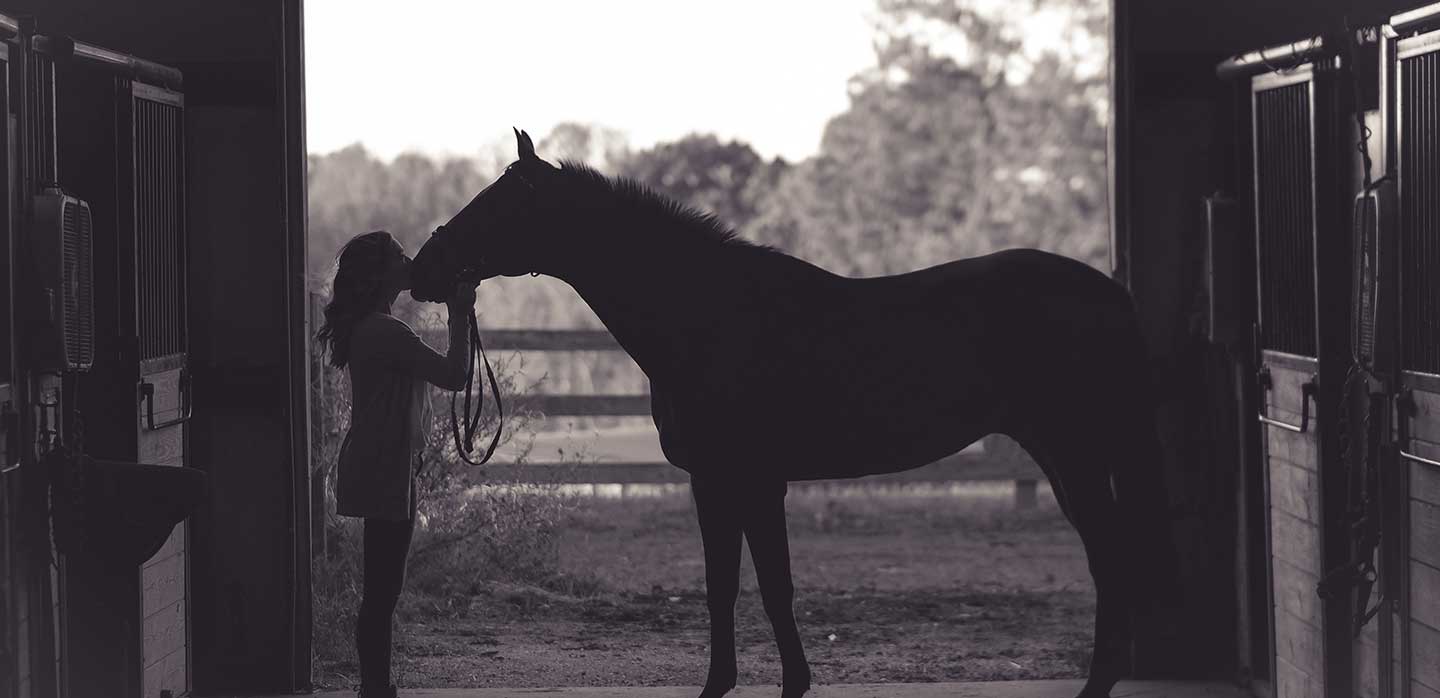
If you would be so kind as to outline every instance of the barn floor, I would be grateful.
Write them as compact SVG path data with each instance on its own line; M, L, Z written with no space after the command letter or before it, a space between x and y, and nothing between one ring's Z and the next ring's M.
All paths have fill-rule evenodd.
M1034 681L955 683L821 685L810 691L808 698L1074 698L1083 682L1076 680ZM400 689L401 698L503 698L533 696L560 698L692 698L700 692L696 687L578 687L574 688ZM1112 693L1112 698L1245 698L1250 695L1236 686L1221 683L1129 681L1120 683ZM777 687L739 687L729 694L729 698L757 698L779 696ZM354 691L331 691L312 694L320 698L353 698Z

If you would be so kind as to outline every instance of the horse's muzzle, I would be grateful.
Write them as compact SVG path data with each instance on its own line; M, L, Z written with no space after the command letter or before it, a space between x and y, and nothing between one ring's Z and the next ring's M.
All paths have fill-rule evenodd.
M484 280L496 276L482 267L471 267L456 271L438 282L431 280L413 284L409 294L416 302L427 302L442 303L447 301L457 285L462 282L477 284Z
M424 303L441 303L447 300L443 286L437 285L421 285L417 284L412 287L410 294L413 300ZM449 286L453 290L453 283Z

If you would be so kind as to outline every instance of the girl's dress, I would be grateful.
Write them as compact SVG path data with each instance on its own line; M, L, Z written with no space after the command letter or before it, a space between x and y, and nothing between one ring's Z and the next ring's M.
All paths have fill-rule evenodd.
M446 357L429 346L406 323L386 313L374 312L357 321L351 339L350 367L352 407L351 423L339 454L336 479L337 514L348 516L394 520L409 520L414 504L415 490L414 473L431 417L427 373L445 367Z

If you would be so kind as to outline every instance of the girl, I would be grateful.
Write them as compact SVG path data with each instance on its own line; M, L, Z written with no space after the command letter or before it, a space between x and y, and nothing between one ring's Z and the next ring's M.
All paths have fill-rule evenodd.
M392 616L403 584L416 507L414 465L423 447L423 436L430 421L427 383L453 391L462 388L469 351L466 319L475 301L475 282L458 282L448 306L449 347L443 356L426 344L405 322L391 315L391 305L401 291L410 289L410 258L389 232L379 231L356 236L340 251L332 301L324 308L324 323L316 338L329 346L332 367L350 369L352 417L337 463L336 488L337 514L363 518L363 596L358 615L355 638L361 673L361 698L395 698L397 689L390 681Z

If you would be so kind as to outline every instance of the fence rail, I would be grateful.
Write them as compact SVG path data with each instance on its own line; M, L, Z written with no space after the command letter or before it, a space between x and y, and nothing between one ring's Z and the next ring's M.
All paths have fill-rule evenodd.
M520 464L506 463L485 465L486 476L499 481L576 484L677 484L690 482L688 473L665 462L602 462L579 465L531 463ZM986 451L957 453L920 468L894 473L864 477L861 482L895 484L941 484L958 482L1015 481L1018 489L1029 489L1033 494L1039 475L1038 469L1029 468L1022 462L1013 462Z
M624 351L607 330L552 330L506 329L504 330L486 330L481 337L488 349L504 350L567 351Z
M984 452L964 451L912 470L863 478L864 482L894 484L993 481L1014 481L1017 507L1033 507L1041 473L1025 452L1006 437L990 436L984 440ZM545 483L590 484L664 484L689 482L689 474L663 461L659 462L600 462L578 465L523 464L504 463L487 465L487 475L497 480ZM484 331L481 337L488 351L534 351L553 352L576 351L624 351L606 330L493 329ZM513 398L518 404L548 416L591 417L651 416L649 394L530 394ZM444 329L417 330L431 345L440 348L449 340Z
M547 394L531 394L514 397L514 401L524 407L533 409L547 416L620 417L636 416L647 417L651 415L651 397L646 394L624 395L594 394L573 394L569 395Z

